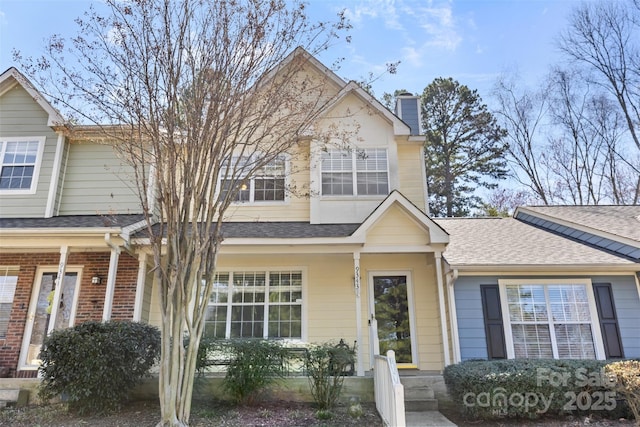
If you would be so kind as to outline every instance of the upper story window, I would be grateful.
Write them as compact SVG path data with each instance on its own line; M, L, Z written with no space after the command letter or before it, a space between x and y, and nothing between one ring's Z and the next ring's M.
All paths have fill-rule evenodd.
M251 158L244 158L234 157L232 162L240 172L229 172L229 176L233 175L235 179L228 179L222 178L220 185L222 196L231 189L233 185L238 186L234 202L267 202L272 201L276 202L285 200L285 188L286 160L282 157L277 158L255 171L252 176L247 178L247 174L242 172L243 169L247 170L251 170ZM227 173L223 170L222 176Z
M329 150L322 153L322 195L326 196L359 195L387 195L389 191L387 149L363 149L361 150Z
M0 140L0 192L7 194L19 194L32 193L36 191L39 164L41 160L44 144L44 137L40 138L8 138Z

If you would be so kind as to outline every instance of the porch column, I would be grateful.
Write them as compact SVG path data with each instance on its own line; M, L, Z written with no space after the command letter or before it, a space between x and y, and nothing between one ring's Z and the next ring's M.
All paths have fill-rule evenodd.
M447 328L447 323L445 306L444 291L442 268L442 256L440 251L434 252L436 271L439 302L439 307L441 322L441 333L443 341L444 363L445 367L451 364L450 360L449 347Z
M62 286L64 286L64 280L66 273L66 269L68 257L68 246L65 245L60 248L60 256L56 279L55 280L55 288ZM51 302L51 308L50 319L57 319L57 312L59 308L60 304L60 298L63 292L53 292L53 299ZM50 321L48 327L47 334L50 334L54 330L56 322Z
M360 267L360 252L353 252L354 266L354 285L356 309L356 339L357 343L356 352L356 372L357 376L364 376L363 353L363 342L361 304L361 294L360 290L361 286Z
M110 320L112 311L113 301L119 256L121 252L120 248L112 244L109 239L108 233L105 239L107 243L111 248L111 251L105 296L102 320L106 322Z
M134 306L133 321L138 322L142 321L141 320L143 299L146 279L146 271L147 253L139 253L139 262L137 280L135 299Z

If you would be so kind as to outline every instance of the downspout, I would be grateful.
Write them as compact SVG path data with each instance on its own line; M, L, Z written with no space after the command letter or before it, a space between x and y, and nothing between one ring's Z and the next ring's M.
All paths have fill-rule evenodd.
M447 283L449 310L453 349L453 363L460 363L461 361L457 319L457 313L454 289L454 284L458 277L458 269L453 269L446 272Z
M105 242L111 249L111 253L109 265L109 269L105 294L105 299L102 318L103 322L108 322L111 318L117 271L118 262L121 251L120 247L114 245L111 239L110 233L105 233Z
M59 131L58 136L55 155L54 157L51 178L45 211L44 218L50 218L54 216L55 212L58 185L59 183L64 147L64 137L63 133Z
M438 290L439 308L441 323L441 333L443 342L444 362L445 367L451 364L449 350L449 346L447 328L444 294L444 288L442 272L442 255L440 251L436 251L434 254L436 267L437 284Z

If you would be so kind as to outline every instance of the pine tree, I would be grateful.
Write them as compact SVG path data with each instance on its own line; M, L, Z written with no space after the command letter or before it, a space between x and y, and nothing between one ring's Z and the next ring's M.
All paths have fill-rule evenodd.
M430 212L432 216L466 216L481 205L481 199L473 193L480 187L491 189L497 186L496 180L505 179L507 175L507 166L504 154L507 146L504 141L505 133L482 101L478 93L450 78L437 78L426 87L422 95L422 120L426 135L425 146L425 161L430 204Z

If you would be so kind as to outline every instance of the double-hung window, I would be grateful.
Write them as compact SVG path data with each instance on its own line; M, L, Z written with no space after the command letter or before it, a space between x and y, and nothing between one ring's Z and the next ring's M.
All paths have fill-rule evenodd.
M277 202L285 200L285 189L286 161L284 157L278 157L257 169L253 165L256 161L251 158L239 157L234 157L231 162L232 166L223 170L220 186L222 192L222 196L231 189L235 189L234 202Z
M591 286L587 281L575 280L563 280L540 282L508 280L500 281L503 286L503 311L508 322L506 330L511 335L513 358L554 358L595 359L598 353L595 332L597 327L596 314L590 293Z
M6 338L11 311L18 278L17 271L10 270L5 268L5 269L0 270L0 339Z
M37 137L33 138L8 138L0 140L0 192L8 194L15 194L34 193L36 188L37 183L39 163L41 159L44 145L44 138Z
M322 196L387 195L389 191L387 149L362 149L360 150L329 150L322 153L321 162L322 184Z
M205 335L210 337L225 338L261 338L302 339L302 292L303 272L298 270L264 270L262 271L246 271L220 272L216 276L205 322Z

